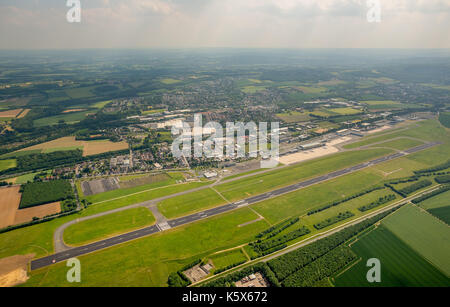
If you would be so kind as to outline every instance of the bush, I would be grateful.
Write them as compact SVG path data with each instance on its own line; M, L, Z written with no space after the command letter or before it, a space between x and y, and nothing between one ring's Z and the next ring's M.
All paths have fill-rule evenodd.
M445 192L449 190L450 190L450 185L445 185L447 186L443 186L438 189L434 191L423 195L412 200L413 204L417 204L437 195Z
M416 191L429 186L432 185L432 182L426 179L424 180L422 180L414 184L408 186L402 189L398 190L399 194L405 197L410 194Z
M435 181L440 184L446 183L450 183L450 175L441 175L443 176L439 176L435 178Z
M327 219L319 223L313 225L317 230L322 229L339 222L343 220L347 219L355 215L352 212L348 211L345 212L342 212L337 215Z
M376 201L364 206L358 208L359 211L364 212L372 209L388 202L395 199L396 197L395 195L391 194L383 197L381 197Z

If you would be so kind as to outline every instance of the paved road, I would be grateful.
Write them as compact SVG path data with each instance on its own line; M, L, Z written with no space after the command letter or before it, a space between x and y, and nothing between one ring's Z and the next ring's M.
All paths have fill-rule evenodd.
M355 172L368 167L398 158L413 153L441 144L437 142L426 144L380 158L376 159L311 179L256 196L253 196L243 200L207 210L176 219L169 220L163 224L159 224L128 233L107 239L83 246L74 248L31 261L31 270L35 270L52 264L119 244L172 228L190 223L246 206L265 200L287 193L291 192L322 182Z

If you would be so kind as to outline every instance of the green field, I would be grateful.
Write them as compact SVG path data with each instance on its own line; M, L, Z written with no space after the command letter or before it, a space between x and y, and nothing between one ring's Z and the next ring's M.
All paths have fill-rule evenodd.
M450 225L450 206L447 206L443 207L430 209L427 211L444 222L448 225Z
M411 137L416 138L427 141L442 141L448 143L450 139L449 137L449 133L442 128L436 120L429 120L427 121L419 122L414 125L407 126L407 129L398 131L390 132L386 132L380 135L369 136L365 138L361 141L350 144L343 146L347 149L351 149L379 142L387 141L394 138L401 137Z
M447 113L440 113L439 118L440 123L447 128L450 128L450 112L445 112Z
M0 160L0 171L6 170L11 168L16 167L17 164L15 159L11 159L7 160Z
M181 184L170 186L152 189L152 190L138 192L135 194L123 196L119 198L105 201L91 205L87 210L83 211L83 215L90 215L98 213L104 212L126 206L151 200L157 198L174 194L180 192L185 191L203 186L209 184L209 182L193 182L191 183Z
M308 112L302 113L294 111L290 111L292 112L280 113L276 115L276 116L283 121L287 123L306 122L311 120L311 117L310 117Z
M174 79L170 78L164 78L166 79L161 79L160 82L164 84L169 85L175 84L181 82L181 80Z
M269 226L264 220L241 227L237 226L247 222L257 219L257 215L247 208L188 225L172 229L168 231L112 247L102 251L78 257L83 265L81 283L68 283L66 278L67 268L65 262L31 272L31 277L24 286L155 286L166 286L167 279L169 274L180 269L194 260L205 257L215 252L233 247L249 241L258 233Z
M358 114L362 113L362 111L357 109L353 109L353 108L348 107L346 108L337 108L329 109L329 111L330 111L337 114L342 115L351 115Z
M81 121L85 119L87 114L89 113L93 113L93 111L89 111L75 112L68 113L47 117L38 119L34 121L34 126L36 127L40 127L50 125L54 125L58 124L59 121L63 120L65 123L70 124L76 123Z
M446 274L450 276L450 261L448 255L450 255L450 244L447 243L450 236L450 227L427 212L412 205L406 205L395 213L384 220L382 224L418 253Z
M69 245L74 246L82 245L124 233L154 224L155 219L150 210L146 208L140 207L114 213L77 223L68 227L64 232L64 242Z
M214 269L217 270L218 269L222 269L235 264L240 263L244 261L247 261L247 258L243 252L242 249L238 248L240 249L236 249L216 254L213 255L208 258L212 260L212 261L214 265Z
M401 150L403 150L421 145L423 144L423 142L416 140L406 138L402 138L396 140L384 142L379 144L374 145L374 147L387 147L396 149Z
M226 202L217 192L210 188L199 191L175 197L165 200L158 204L158 209L166 218L170 219L190 214L191 213L220 205L226 203Z
M427 210L432 209L434 209L449 206L450 204L450 190L446 192L442 193L426 200L420 203L419 206Z
M401 286L405 287L432 286L450 286L450 279L424 259L385 227L380 227L359 238L350 248L361 258L356 264L352 265L334 278L334 282L336 286L353 287L384 286L388 287ZM381 283L369 283L365 277L369 269L366 265L367 259L376 258L380 260L381 268Z

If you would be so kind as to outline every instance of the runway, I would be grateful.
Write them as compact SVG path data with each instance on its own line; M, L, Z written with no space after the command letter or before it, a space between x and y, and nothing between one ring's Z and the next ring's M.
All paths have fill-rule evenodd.
M442 143L435 142L422 145L400 152L376 159L314 178L269 192L254 196L235 202L179 218L166 221L169 227L159 224L110 238L86 245L74 248L58 253L31 261L31 270L35 270L59 262L103 249L129 241L144 237L156 233L164 231L171 228L180 226L240 208L284 194L288 193L341 176L355 172L365 168L433 147Z

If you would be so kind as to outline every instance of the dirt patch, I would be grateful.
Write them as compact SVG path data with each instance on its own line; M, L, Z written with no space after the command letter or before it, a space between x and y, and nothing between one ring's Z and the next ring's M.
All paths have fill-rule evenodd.
M211 271L214 267L211 261L204 265L199 264L183 272L183 273L190 281L194 283L203 279L210 274Z
M12 187L6 187L0 188L0 229L14 224L15 216L20 204L21 195L19 192L21 186L16 186Z
M29 255L18 255L1 259L0 260L0 287L11 287L25 282L28 280L27 271L27 267L28 263L34 257L34 253Z
M70 110L66 110L61 113L66 113L79 112L84 111L87 109L68 109Z
M32 221L34 217L41 218L51 215L60 213L61 209L60 202L54 202L56 203L51 203L34 207L23 209L17 210L15 215L14 224L20 224Z
M84 195L86 196L93 195L109 191L115 190L120 188L117 178L113 177L113 178L102 179L87 181L83 181L81 184L82 190Z
M9 110L1 112L0 113L0 117L5 118L14 117L14 118L21 113L23 109L15 109L13 110Z

